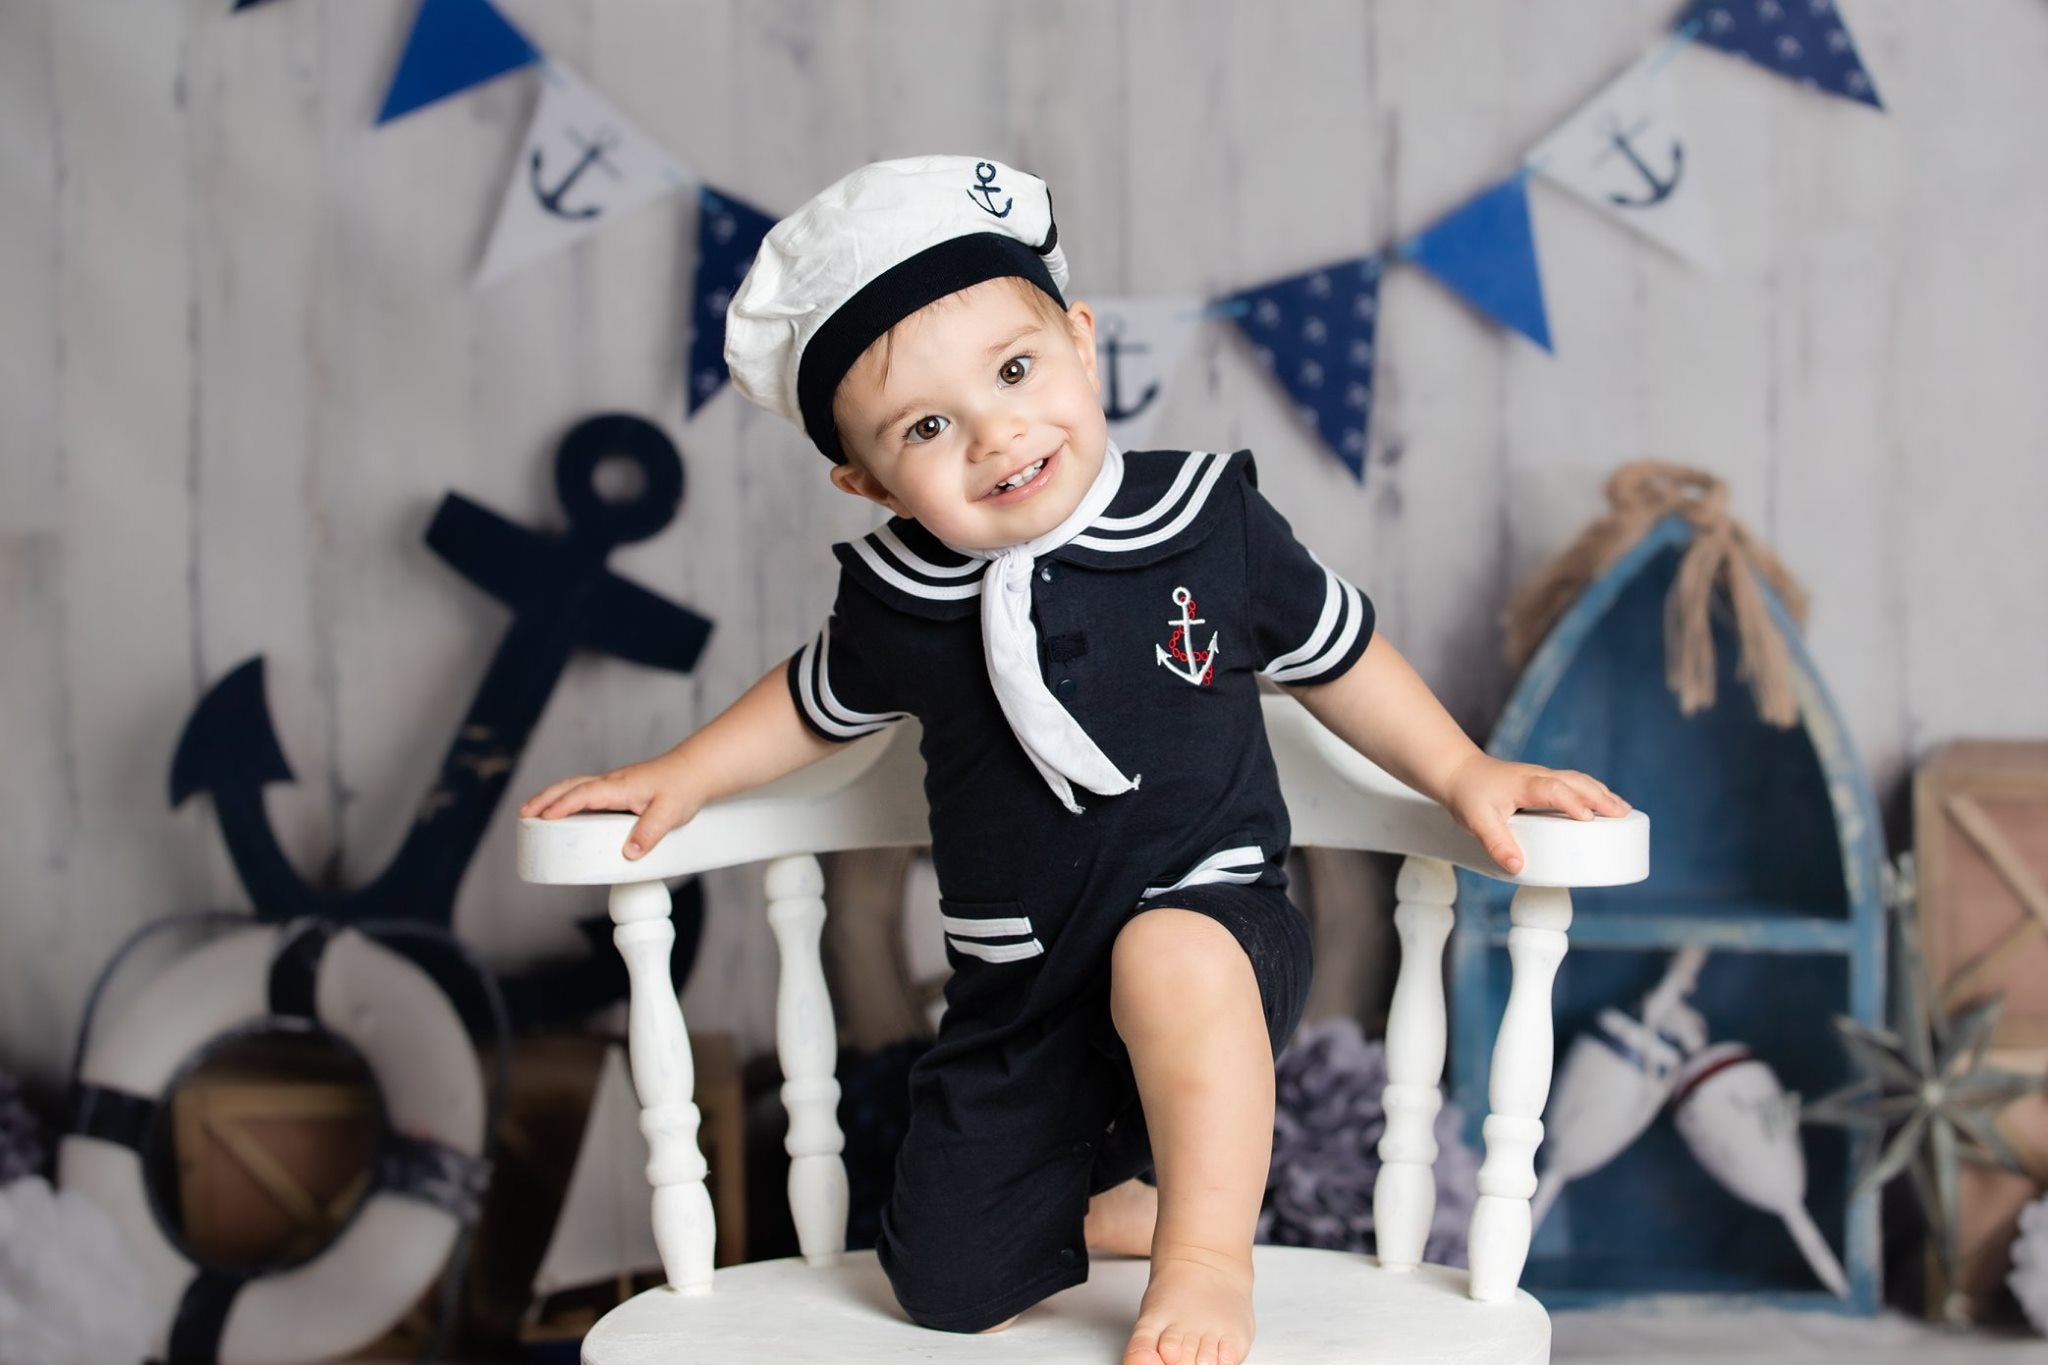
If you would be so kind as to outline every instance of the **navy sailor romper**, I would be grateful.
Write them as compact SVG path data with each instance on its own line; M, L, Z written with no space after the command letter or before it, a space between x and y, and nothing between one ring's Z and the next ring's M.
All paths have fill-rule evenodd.
M1149 1171L1152 1160L1130 1065L1109 1014L1109 951L1123 923L1153 905L1206 913L1231 929L1252 962L1276 1056L1298 1025L1312 970L1309 925L1284 890L1289 827L1263 723L1257 677L1294 685L1327 682L1349 669L1367 647L1375 617L1369 599L1308 552L1257 488L1251 452L1132 451L1117 496L1085 531L1039 559L1030 584L1046 684L1137 789L1107 798L1075 788L1083 813L1064 809L1013 737L985 673L979 597L985 562L952 552L916 522L898 517L864 538L833 547L843 569L830 621L788 665L788 681L805 724L827 740L850 741L913 714L921 721L932 843L951 973L937 1039L911 1071L911 1118L876 1251L911 1319L940 1330L979 1331L1088 1276L1082 1224L1091 1195Z

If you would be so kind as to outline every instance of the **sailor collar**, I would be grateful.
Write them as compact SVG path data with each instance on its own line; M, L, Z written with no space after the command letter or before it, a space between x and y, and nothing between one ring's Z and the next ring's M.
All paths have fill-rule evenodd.
M1221 511L1233 505L1231 487L1239 477L1257 483L1250 453L1165 451L1126 452L1123 482L1107 507L1083 531L1042 558L1099 569L1137 568L1178 554L1203 540L1216 525ZM898 516L865 537L835 544L832 550L847 573L882 601L907 612L932 619L950 619L977 613L986 560L969 557L946 546L916 521Z

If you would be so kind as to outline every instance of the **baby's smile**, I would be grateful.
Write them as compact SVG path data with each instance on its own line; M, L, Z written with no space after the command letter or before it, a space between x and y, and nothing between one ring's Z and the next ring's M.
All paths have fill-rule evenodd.
M998 482L983 496L983 500L1008 503L1019 502L1033 496L1049 482L1059 451L1055 450Z
M833 470L834 483L916 521L949 545L994 548L1021 544L1046 534L1064 521L1088 494L1101 468L1108 435L1096 371L1093 309L1080 300L1065 308L1030 282L1003 275L960 290L947 306L912 315L863 353L842 380L834 398L834 419L855 458Z

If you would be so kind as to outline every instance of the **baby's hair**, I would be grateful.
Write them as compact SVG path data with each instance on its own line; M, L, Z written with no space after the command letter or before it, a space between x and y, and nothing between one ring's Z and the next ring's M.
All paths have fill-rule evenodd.
M1021 276L996 276L1034 310L1043 322L1063 326L1067 325L1067 315L1061 305L1035 283ZM956 291L942 296L900 320L878 339L881 369L877 384L886 384L890 369L893 340L896 330L905 324L957 301L965 291ZM842 448L850 461L856 460L854 445L847 438L845 431L840 429ZM865 354L855 362L856 368L866 358Z

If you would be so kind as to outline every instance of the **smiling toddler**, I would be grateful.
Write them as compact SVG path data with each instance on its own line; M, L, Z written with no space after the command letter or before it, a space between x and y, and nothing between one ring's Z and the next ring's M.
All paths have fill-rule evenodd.
M740 392L799 427L828 459L833 484L894 514L871 534L834 547L841 571L832 613L818 634L717 718L660 758L552 784L521 807L527 817L622 809L639 813L626 852L633 858L714 799L759 785L910 716L918 718L950 976L937 1040L911 1072L911 1118L876 1251L905 1313L929 1328L987 1331L1087 1275L1090 1253L1150 1256L1150 1280L1125 1352L1127 1365L1236 1365L1254 1337L1252 1239L1270 1162L1275 1058L1299 1022L1312 970L1310 925L1286 895L1289 825L1261 717L1260 678L1288 689L1334 733L1457 817L1510 873L1521 864L1505 818L1522 807L1619 816L1628 806L1590 776L1492 760L1473 745L1375 625L1371 601L1303 547L1258 488L1250 451L1121 451L1106 435L1090 305L1064 296L1069 275L1043 182L988 158L933 156L875 163L852 172L772 229L729 310L726 358Z

